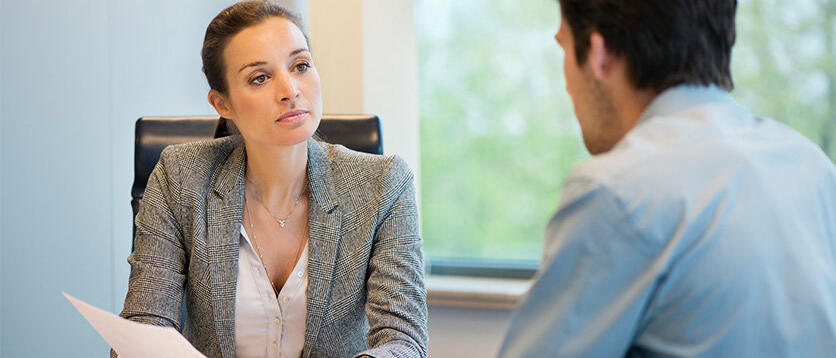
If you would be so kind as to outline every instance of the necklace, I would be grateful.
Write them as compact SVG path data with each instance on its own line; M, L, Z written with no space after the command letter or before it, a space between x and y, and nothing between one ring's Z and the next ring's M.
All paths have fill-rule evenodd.
M273 214L273 213L268 206L264 204L260 193L253 182L249 178L245 179L252 185L253 193L255 198L267 211L270 216L279 224L281 228L285 228L287 223L287 219L291 216L300 202L307 189L307 178L303 185L303 189L295 201L293 206L287 215L283 219Z
M244 204L247 211L248 218L249 220L250 232L253 236L253 242L255 245L256 251L269 282L273 291L275 295L278 295L279 291L275 285L274 281L270 277L269 271L266 266L258 240L256 231L254 227L254 221L246 198ZM298 245L294 263L298 261L301 254L302 249L304 246L304 241Z

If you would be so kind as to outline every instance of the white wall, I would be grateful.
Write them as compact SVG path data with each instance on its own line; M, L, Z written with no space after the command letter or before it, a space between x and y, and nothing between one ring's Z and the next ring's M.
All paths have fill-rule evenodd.
M96 342L94 334L60 296L60 291L65 290L89 297L96 304L110 306L112 292L110 178L110 109L107 4L101 0L86 2L83 7L58 2L47 8L21 1L3 1L0 5L2 16L2 109L2 163L3 167L2 200L2 320L3 343L0 354L5 357L51 356L66 350L81 355L102 354L105 348L103 344L87 344L77 347L76 342ZM50 344L38 344L43 338Z
M362 65L363 61L362 0L313 0L308 3L308 28L311 39L312 55L322 83L323 109L325 113L360 113L364 112L363 93L364 87Z
M0 318L0 357L86 357L106 355L107 345L59 293L63 290L111 311L120 311L126 290L131 232L130 188L133 177L133 123L141 115L212 114L205 98L208 88L201 73L199 52L205 27L214 15L231 1L218 0L148 0L139 2L101 0L37 2L18 0L1 0L0 5L0 131L0 196Z
M510 322L512 311L487 309L430 306L428 328L430 338L428 356L432 358L495 357L499 349Z
M324 113L368 113L380 115L383 128L383 144L385 153L398 155L404 158L416 175L416 183L420 182L419 163L419 143L417 101L417 49L414 33L414 8L412 0L313 0L307 2L307 16L314 60L322 80Z

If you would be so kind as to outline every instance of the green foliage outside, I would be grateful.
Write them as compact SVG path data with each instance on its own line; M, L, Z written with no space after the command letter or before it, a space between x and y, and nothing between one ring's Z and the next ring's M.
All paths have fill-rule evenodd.
M832 160L836 160L836 0L798 0L791 2L772 0L747 0L740 3L737 25L738 35L733 54L732 71L736 87L733 93L736 98L756 114L776 119L794 128L821 146L824 151Z
M422 229L428 257L518 260L537 260L541 252L543 230L558 204L562 184L572 165L587 158L562 75L562 52L553 39L561 18L556 0L534 0L522 2L511 0L418 0L418 23L421 148L421 195ZM836 0L801 0L792 4L768 0L743 0L738 13L738 40L733 59L733 73L736 83L735 97L755 113L784 121L824 147L831 159L836 158L836 23Z

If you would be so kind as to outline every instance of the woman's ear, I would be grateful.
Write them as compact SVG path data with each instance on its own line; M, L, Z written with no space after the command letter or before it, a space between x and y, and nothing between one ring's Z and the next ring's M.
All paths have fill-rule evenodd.
M209 103L213 106L217 113L222 117L230 119L235 118L234 113L226 97L218 91L211 89L208 94L208 99Z

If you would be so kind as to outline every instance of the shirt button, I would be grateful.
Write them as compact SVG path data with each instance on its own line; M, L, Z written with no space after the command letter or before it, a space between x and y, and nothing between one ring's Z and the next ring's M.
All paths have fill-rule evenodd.
M280 324L281 323L281 319L278 317L277 316L274 320L276 324Z
M303 277L303 272L301 271L300 270L297 274L298 277L301 278Z
M289 298L287 297L283 297L283 302L287 303L289 300Z

